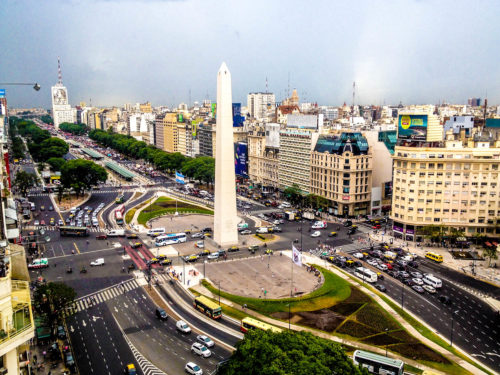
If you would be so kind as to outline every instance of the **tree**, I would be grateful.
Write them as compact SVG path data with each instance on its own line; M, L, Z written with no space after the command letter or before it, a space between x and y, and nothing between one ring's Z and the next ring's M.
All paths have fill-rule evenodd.
M494 260L498 259L498 255L497 246L493 245L493 246L486 247L483 251L483 256L488 257L489 259L489 267L491 264L492 260Z
M47 159L47 164L49 164L52 170L55 171L60 171L62 167L66 162L67 161L63 158L54 157Z
M274 333L270 331L255 330L247 333L242 341L236 345L237 350L232 355L227 363L221 367L219 373L223 375L243 374L250 375L254 374L283 375L287 374L308 375L330 374L347 375L368 374L366 369L361 369L352 362L339 344L316 336L308 332L300 332L286 331L279 333Z
M63 140L55 137L50 138L45 140L40 144L40 160L45 161L53 157L61 157L65 155L69 151L69 147L67 143Z
M44 115L40 117L40 120L47 124L53 124L53 118L52 120L51 116L47 115Z
M34 291L34 300L35 310L40 314L45 314L48 318L51 325L55 323L65 307L73 303L76 296L75 290L66 284L58 282L50 282L47 284L41 285Z
M89 189L98 184L98 182L106 182L108 174L106 170L92 161L81 159L74 159L66 162L61 169L61 182L65 189L73 188L78 196L84 193L84 191Z
M292 184L292 186L290 187L285 188L284 193L284 194L290 202L294 205L302 205L303 201L302 191L301 191L300 187L296 184Z
M26 172L21 170L16 175L16 176L14 180L14 184L24 197L25 196L26 196L28 190L33 187L37 183L38 179L36 175L31 173Z
M432 242L435 242L441 244L443 240L444 231L444 227L441 225L428 225L423 227L422 226L421 232L424 236Z
M83 124L77 124L65 122L64 122L59 125L59 129L65 132L66 132L77 135L81 135L86 133L87 129L87 127Z

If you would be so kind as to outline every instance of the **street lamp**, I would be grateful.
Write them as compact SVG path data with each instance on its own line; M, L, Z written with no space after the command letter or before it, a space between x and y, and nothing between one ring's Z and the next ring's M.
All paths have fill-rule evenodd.
M220 280L218 283L219 297L219 307L220 305Z
M388 342L387 340L385 347L385 354L386 358L388 353L387 352ZM388 328L385 328L386 340L388 337Z
M289 302L288 305L288 316L289 326L288 328L290 332L291 329L291 302Z
M459 311L460 310L455 310L457 311L452 312L451 317L451 324L450 341L450 345L452 348L453 342L453 335L454 319L454 315L458 313Z
M404 288L405 284L403 282L402 287L401 303L401 308L404 309Z
M40 86L38 83L0 83L0 85L26 85L30 86L33 85L33 89L36 91L39 91L41 87Z

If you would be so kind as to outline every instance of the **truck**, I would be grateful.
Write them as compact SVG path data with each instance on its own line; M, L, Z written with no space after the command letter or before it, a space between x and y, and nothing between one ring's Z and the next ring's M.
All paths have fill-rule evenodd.
M115 229L111 230L107 233L108 237L121 237L125 236L125 230L123 229Z
M295 213L290 211L288 211L287 210L286 215L287 220L292 221L294 221L295 217Z
M315 216L313 212L304 212L302 216L304 216L302 217L308 220L314 220Z

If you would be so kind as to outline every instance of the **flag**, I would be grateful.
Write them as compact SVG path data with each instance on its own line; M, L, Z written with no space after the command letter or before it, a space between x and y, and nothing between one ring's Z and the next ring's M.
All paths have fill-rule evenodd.
M302 264L302 256L299 250L293 245L292 246L292 260L296 265L301 266Z

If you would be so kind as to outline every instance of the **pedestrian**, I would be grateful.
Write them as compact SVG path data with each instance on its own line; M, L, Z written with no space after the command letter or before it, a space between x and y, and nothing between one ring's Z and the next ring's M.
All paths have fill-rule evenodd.
M37 355L35 355L37 354L33 355L34 361L35 366L37 362Z

